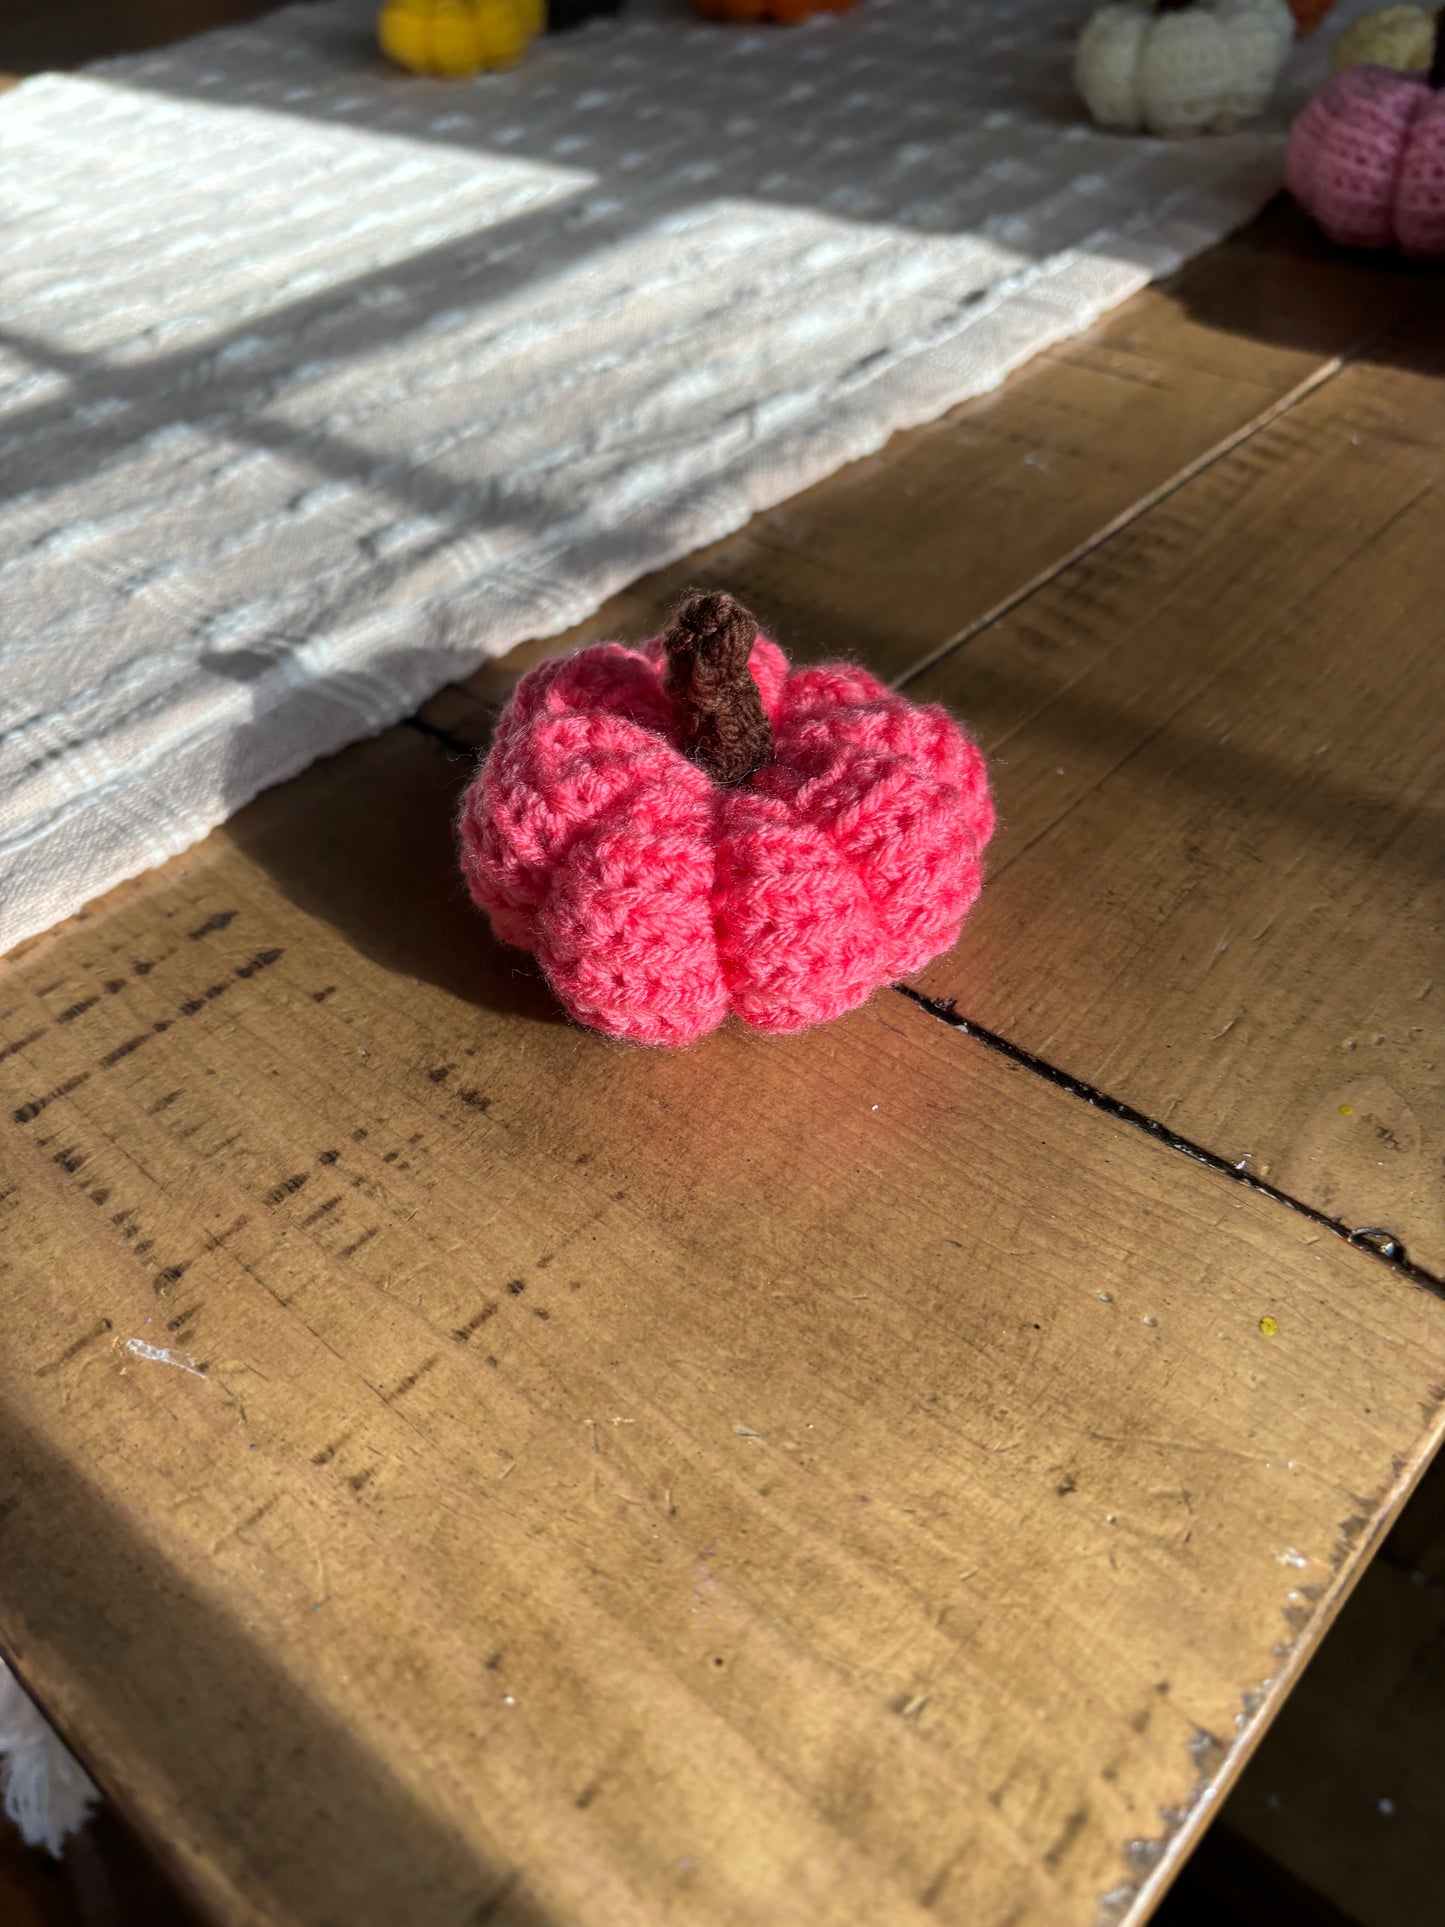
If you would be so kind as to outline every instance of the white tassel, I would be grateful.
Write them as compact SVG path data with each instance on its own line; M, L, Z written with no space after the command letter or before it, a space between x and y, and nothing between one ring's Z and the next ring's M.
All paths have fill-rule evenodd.
M83 1826L99 1794L88 1775L43 1718L6 1667L0 1661L0 1789L5 1814L17 1825L25 1841L58 1857L67 1838Z

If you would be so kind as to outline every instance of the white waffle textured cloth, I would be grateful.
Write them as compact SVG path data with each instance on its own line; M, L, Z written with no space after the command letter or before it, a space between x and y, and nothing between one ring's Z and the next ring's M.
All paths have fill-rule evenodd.
M38 77L0 98L0 952L196 840L264 787L393 720L486 656L574 623L612 592L1001 378L1252 215L1281 181L1284 118L1228 138L1164 144L1091 128L1070 86L1072 41L1086 12L1052 0L875 0L804 27L763 30L703 23L686 0L633 0L619 18L538 43L517 70L450 85L390 72L375 53L373 0L335 0L69 76ZM1294 58L1295 93L1325 58L1313 48Z

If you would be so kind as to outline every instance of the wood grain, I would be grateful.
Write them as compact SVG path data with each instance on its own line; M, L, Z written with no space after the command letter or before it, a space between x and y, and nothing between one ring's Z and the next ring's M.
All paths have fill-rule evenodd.
M1269 1715L1441 1431L1445 1305L1292 1212L1151 1142L887 993L854 1019L781 1043L725 1033L691 1054L627 1052L561 1025L541 988L484 937L452 881L449 814L463 766L401 729L266 797L197 851L1 970L0 1642L218 1922L584 1923L1081 1922L1140 1918Z
M648 580L564 640L649 632L685 580L734 587L802 657L837 646L963 714L995 757L1004 819L983 901L958 951L927 974L923 986L983 1024L1342 1221L1392 1231L1422 1265L1445 1273L1445 1106L1440 1008L1440 738L1445 701L1435 630L1445 568L1438 451L1445 429L1439 291L1406 275L1371 307L1355 270L1314 288L1313 327L1357 344L1369 317L1407 310L1357 366L1335 357L1250 421L1250 430L1109 531L1116 474L1089 468L1090 437L1068 438L1094 404L1093 428L1142 490L1150 462L1183 450L1158 432L1169 367L1239 352L1241 368L1260 369L1260 347L1216 332L1220 316L1297 329L1309 280L1287 215L1198 268L1209 291L1189 298L1211 321L1194 338L1162 294L1148 294L1102 327L1102 346L1074 344L985 403L918 433L675 572ZM552 641L518 652L422 712L450 734L479 744L519 669L562 646ZM1097 359L1127 358L1131 329L1153 339L1136 351L1150 378L1127 420L1110 418L1090 379ZM1062 463L1069 486L1032 516L1018 492L1020 441ZM1220 405L1220 394L1181 376L1186 438ZM1065 501L1100 531L1071 563ZM1040 569L1048 579L992 621L987 611ZM981 511L956 540L940 516L967 500ZM901 612L894 635L868 609Z
M252 806L227 832L0 965L0 1644L213 1921L271 1927L950 1922L986 1927L1140 1922L1286 1692L1442 1431L1445 1308L1390 1267L1097 1111L893 995L816 1036L770 1045L729 1034L682 1058L617 1051L560 1024L543 986L485 938L454 883L448 817L463 767L414 731L395 731ZM1438 401L1417 341L1394 344L1395 367L1341 371L1422 294L1417 276L1338 260L1280 212L1006 386L620 598L571 638L647 631L684 581L720 582L749 597L798 654L856 653L900 679L968 636L930 679L998 738L1009 828L963 969L994 959L1000 1028L1068 1042L1107 1084L1148 1096L1140 1010L1177 1050L1221 977L1168 973L1167 949L1237 908L1239 851L1305 866L1280 886L1284 926L1252 959L1253 1057L1190 1060L1205 1088L1174 1114L1224 1143L1258 1117L1257 1158L1312 1198L1378 1202L1428 1251L1429 1051L1394 1030L1430 917L1422 809ZM1106 772L1114 864L1078 847L1040 874L1025 842L1071 834L1047 781L1062 703L1036 611L1057 606L1099 646L1089 753L1131 731L1147 796ZM1354 1115L1414 1146L1370 1077L1406 1103L1420 1139L1386 1186L1295 1113L1320 1088L1322 1036L1365 985L1381 1033ZM548 642L428 705L431 723L480 741L489 704ZM1192 856L1179 803L1244 774L1231 807L1205 806ZM1301 768L1289 730L1321 720L1341 753ZM1140 654L1148 598L1169 616L1170 651ZM1077 986L1113 961L1109 1009ZM1379 691L1404 711L1398 741L1379 727Z
M553 652L598 638L653 634L674 598L690 583L729 588L750 604L795 658L854 655L888 678L901 678L1108 531L1338 369L1419 297L1420 275L1383 262L1364 272L1326 247L1283 203L1244 232L1122 306L1083 335L1038 357L994 394L970 402L751 522L744 531L639 582L564 636L526 645L424 707L429 720L474 738L522 669Z
M1445 665L1438 642L1445 592L1445 332L1436 298L1373 359L1343 372L908 687L911 694L956 704L993 754L1004 823L982 903L958 950L925 973L923 988L987 1026L1352 1227L1387 1226L1426 1267L1445 1272L1442 802Z

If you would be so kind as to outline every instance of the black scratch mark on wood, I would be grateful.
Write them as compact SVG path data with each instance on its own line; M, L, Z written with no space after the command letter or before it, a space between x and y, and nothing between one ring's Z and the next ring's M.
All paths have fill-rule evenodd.
M268 1207L273 1208L283 1202L287 1197L299 1192L309 1181L309 1173L297 1173L291 1175L269 1190L264 1196L262 1201Z
M14 1123L27 1124L38 1116L52 1103L64 1098L89 1081L91 1072L85 1071L55 1087L43 1096L19 1107L12 1114Z
M238 913L234 911L223 911L215 913L196 928L187 933L191 941L197 941L212 933L225 930L234 920Z
M10 1043L0 1047L0 1062L23 1051L46 1034L45 1027L41 1027Z
M237 979L248 980L260 971L273 965L285 954L283 948L272 948L258 952L248 963L236 967L234 974Z
M74 1341L54 1359L37 1368L35 1377L47 1377L62 1369L67 1364L98 1339L113 1329L112 1320L102 1317L82 1336Z
M433 1355L428 1358L412 1372L408 1374L392 1389L380 1394L384 1403L390 1405L402 1397L435 1367L439 1361L439 1355Z
M496 1301L489 1301L464 1325L455 1329L453 1335L459 1342L467 1343L475 1332L497 1313L499 1306Z

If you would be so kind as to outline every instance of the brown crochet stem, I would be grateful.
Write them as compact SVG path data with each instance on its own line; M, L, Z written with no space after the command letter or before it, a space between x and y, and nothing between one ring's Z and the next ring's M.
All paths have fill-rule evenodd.
M1428 85L1435 90L1445 89L1445 6L1437 12L1434 44L1432 61L1426 77Z
M748 662L759 628L753 616L726 592L693 592L681 603L662 638L667 661L665 687L677 705L682 725L680 746L715 782L724 787L738 786L772 759L772 733Z

